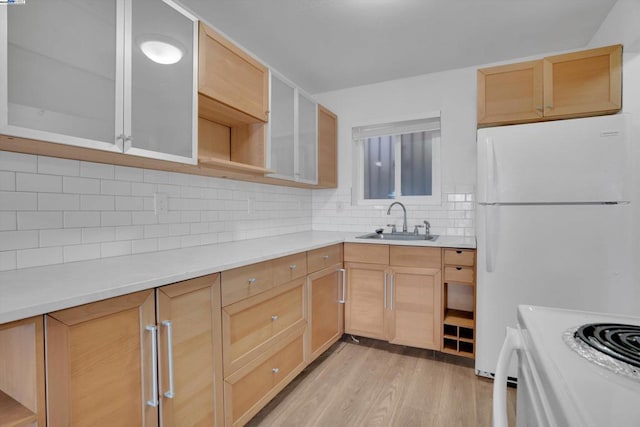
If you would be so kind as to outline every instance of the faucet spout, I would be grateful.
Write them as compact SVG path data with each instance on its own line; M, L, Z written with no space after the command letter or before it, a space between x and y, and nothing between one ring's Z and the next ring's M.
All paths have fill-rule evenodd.
M403 210L403 216L404 214L403 221L403 232L407 233L407 214L405 206L400 202L395 201L388 208L387 215L390 215L391 209L394 205L399 205Z

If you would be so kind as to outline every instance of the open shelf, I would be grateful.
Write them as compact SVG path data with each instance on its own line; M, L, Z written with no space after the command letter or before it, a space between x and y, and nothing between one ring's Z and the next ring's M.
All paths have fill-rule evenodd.
M274 173L274 171L266 168L238 162L210 157L199 157L199 164L204 167L210 167L255 175L262 175L270 173Z
M444 321L445 324L454 325L473 329L474 325L474 313L472 312L452 309L447 309L445 314Z
M0 427L14 427L26 425L36 422L38 419L37 415L5 393L0 390Z
M443 250L443 269L444 273L443 288L443 324L442 329L443 335L442 348L443 352L470 358L475 357L475 249L462 249L448 248Z
M32 425L45 425L44 356L43 320L42 316L36 317L0 325L0 427L12 427Z

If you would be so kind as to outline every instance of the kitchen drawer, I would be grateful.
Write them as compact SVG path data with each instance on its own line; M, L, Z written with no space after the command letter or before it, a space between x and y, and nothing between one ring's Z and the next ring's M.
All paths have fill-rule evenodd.
M271 261L259 263L222 272L221 277L222 306L225 306L265 291L273 287L273 271Z
M303 335L298 335L263 356L225 380L225 388L224 393L226 425L243 425L250 419L295 377L304 368L303 345Z
M295 279L306 276L307 272L307 256L305 251L301 253L279 258L272 261L273 269L273 280L274 286L286 283Z
M377 244L345 243L344 255L345 262L352 262L367 263L388 265L389 261L389 245Z
M298 279L293 282L274 288L268 291L225 307L222 311L224 376L226 377L261 354L277 339L291 329L306 324L304 316L304 279Z
M445 266L444 273L444 282L466 283L473 284L474 282L474 272L473 268L465 267L459 267Z
M391 266L413 267L426 268L441 268L441 249L434 247L397 246L390 246L390 250L389 257Z
M336 245L330 246L314 250L307 252L307 259L308 273L312 273L328 267L334 264L342 263L342 244L338 244Z
M475 262L475 250L453 249L444 249L444 263L446 264L460 266L473 266Z

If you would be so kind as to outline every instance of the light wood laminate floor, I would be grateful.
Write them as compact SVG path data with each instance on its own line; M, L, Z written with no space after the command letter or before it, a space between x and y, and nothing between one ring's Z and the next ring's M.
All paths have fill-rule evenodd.
M272 401L249 422L248 426L320 426L325 427L354 426L491 426L492 381L477 377L474 372L473 361L432 351L388 344L381 341L362 338L358 344L345 337L307 368ZM508 410L511 425L515 417L515 389L508 388Z

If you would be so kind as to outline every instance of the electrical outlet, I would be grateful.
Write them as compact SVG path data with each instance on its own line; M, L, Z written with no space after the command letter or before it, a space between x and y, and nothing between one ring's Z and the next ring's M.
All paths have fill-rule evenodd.
M254 214L255 212L255 199L251 198L248 198L247 201L247 213L250 214Z
M154 196L154 210L156 215L169 213L168 212L168 195L163 193L155 193Z

